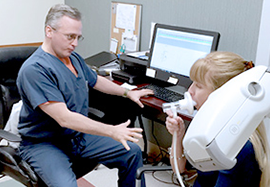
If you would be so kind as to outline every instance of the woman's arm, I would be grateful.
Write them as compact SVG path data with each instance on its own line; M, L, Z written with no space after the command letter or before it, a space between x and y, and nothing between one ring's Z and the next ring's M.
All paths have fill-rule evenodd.
M174 172L176 172L175 168L174 159L174 153L175 149L174 145L176 145L176 153L178 168L180 172L181 173L182 173L186 170L185 165L186 167L186 159L183 155L183 149L182 142L185 132L185 127L183 119L178 116L175 119L171 111L169 111L167 112L168 116L166 119L166 127L170 133L174 136L176 135L176 138L173 138L172 145L171 144L170 162L172 166ZM176 131L178 133L173 133ZM173 141L176 140L176 142Z
M182 139L181 137L177 137L176 140L176 144L174 144L174 139L173 137L173 141L171 146L170 161L170 162L172 166L174 172L176 173L175 165L174 160L174 155L173 157L175 149L174 145L176 145L176 152L177 164L178 164L177 166L180 173L183 173L186 169L186 158L184 156L183 148L182 143Z

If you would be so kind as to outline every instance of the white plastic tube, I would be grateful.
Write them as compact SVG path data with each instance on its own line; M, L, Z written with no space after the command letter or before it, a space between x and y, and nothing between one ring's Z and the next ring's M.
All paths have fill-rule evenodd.
M188 114L193 114L194 110L194 106L197 104L192 100L190 93L189 95L189 92L185 92L184 97L185 98L176 102L168 103L164 103L162 107L163 107L163 111L166 112L167 110L171 110L173 113L173 117L176 118L177 116L177 112L181 110L186 110L190 113ZM174 152L173 156L174 158L174 162L175 170L176 174L181 186L184 187L185 187L181 176L178 167L178 161L176 153L176 146L177 136L177 132L175 131L173 135L173 140Z
M181 176L179 171L178 166L176 151L176 144L177 136L177 132L175 131L173 135L174 147L174 153L173 157L174 155L174 160L175 170L177 177L180 183L181 187L185 187L184 182L183 184L183 180Z

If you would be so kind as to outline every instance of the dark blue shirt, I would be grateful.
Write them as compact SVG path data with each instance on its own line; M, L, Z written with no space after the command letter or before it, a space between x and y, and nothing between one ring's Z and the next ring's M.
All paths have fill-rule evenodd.
M53 119L42 111L38 106L43 103L50 101L62 102L66 104L69 110L80 113L87 116L88 112L88 85L92 87L96 84L97 74L87 66L81 56L74 52L71 54L70 59L78 74L77 78L57 57L43 51L40 46L27 61L22 66L19 72L17 80L17 86L23 102L23 105L21 110L18 128L20 133L23 138L33 138L48 139L60 137L64 135L72 135L78 133L70 129L63 128Z
M237 162L235 166L231 169L229 170L225 170L208 172L204 172L198 171L198 176L193 187L241 187L239 186L248 187L259 187L261 175L261 172L257 161L256 161L254 149L252 144L249 140L239 153L236 158L237 158Z

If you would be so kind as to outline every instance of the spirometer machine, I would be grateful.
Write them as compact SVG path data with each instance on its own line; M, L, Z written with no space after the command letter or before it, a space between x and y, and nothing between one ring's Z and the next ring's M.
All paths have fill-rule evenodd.
M197 113L191 122L184 137L183 142L184 154L188 161L197 169L203 171L208 171L230 169L237 163L236 157L249 138L263 119L270 116L270 70L265 66L257 66L240 74L230 80L221 87L210 94L208 98Z
M183 140L184 153L189 162L198 169L202 171L207 171L229 169L233 167L237 162L236 157L251 135L263 119L270 116L270 71L264 66L257 66L238 75L223 85L222 87L211 93L206 101L202 106L192 121Z

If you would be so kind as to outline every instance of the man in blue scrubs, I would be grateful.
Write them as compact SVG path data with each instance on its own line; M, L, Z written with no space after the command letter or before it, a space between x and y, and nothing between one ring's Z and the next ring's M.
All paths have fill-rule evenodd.
M22 141L20 147L20 153L23 159L27 161L34 169L40 178L45 182L47 186L60 187L77 187L76 176L72 169L73 160L80 158L84 160L84 164L82 168L88 165L88 163L100 163L110 168L118 168L118 186L126 187L129 186L135 186L135 177L137 168L142 167L142 155L139 146L134 142L138 142L137 138L141 138L141 128L127 128L130 122L129 120L121 124L115 126L95 121L87 117L88 113L88 86L99 91L109 94L127 97L143 108L139 98L154 93L150 90L129 91L115 84L103 77L99 76L87 66L81 56L74 52L75 48L78 44L78 41L82 39L82 29L81 14L77 9L64 5L56 5L50 9L46 18L45 25L45 38L43 44L37 50L22 66L18 75L17 84L23 103L21 111L18 129L22 137Z

